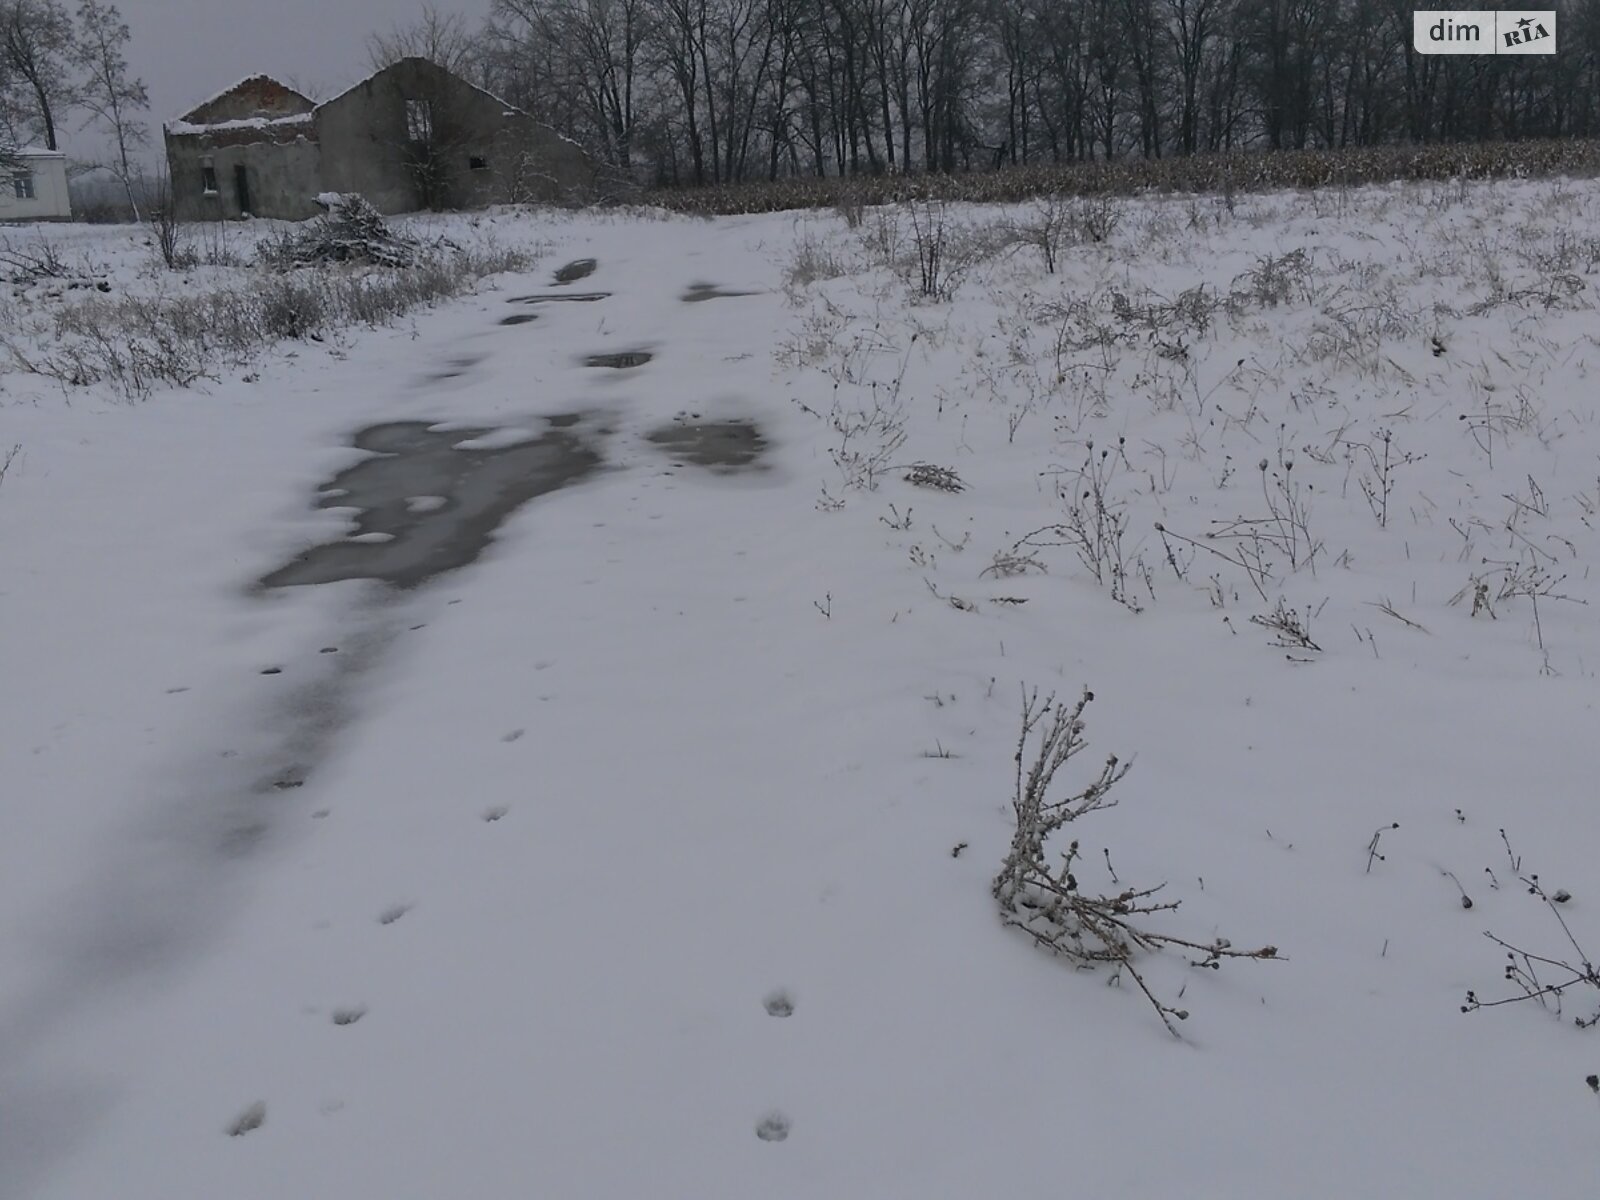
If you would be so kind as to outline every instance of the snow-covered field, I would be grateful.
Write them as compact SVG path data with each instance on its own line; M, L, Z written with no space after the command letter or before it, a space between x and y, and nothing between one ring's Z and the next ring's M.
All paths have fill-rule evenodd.
M1600 182L1558 181L1119 202L1106 240L1068 246L1054 275L1034 246L999 247L1003 223L1039 224L1033 208L740 218L497 214L495 237L549 248L537 269L395 327L285 347L212 383L140 402L0 372L0 547L0 1197L36 1200L535 1197L1267 1197L1587 1195L1600 1175L1600 1032L1574 1026L1600 1009L1600 986L1463 1013L1469 989L1486 1003L1522 994L1495 939L1577 969L1600 942L1600 688L1600 423ZM255 593L250 584L311 544L343 536L353 512L312 505L329 476L365 458L352 432L388 420L495 429L492 445L540 435L563 413L605 459L599 472L523 506L477 563L407 593L357 581ZM1076 970L1003 922L990 886L1008 851L1023 689L1074 699L1088 686L1087 750L1063 769L1068 790L1089 784L1107 752L1134 762L1111 807L1072 824L1085 893L1168 884L1147 927L1198 942L1278 947L1278 960L1194 968L1183 953L1134 960L1158 998L1188 1012L1175 1039L1126 972ZM681 415L754 422L766 446L747 469L703 468L647 436ZM118 288L167 287L127 229L43 233L106 263ZM524 304L564 262L592 255L597 302ZM943 224L953 297L919 297L916 229ZM655 358L628 370L586 368L585 355L643 348ZM64 295L12 297L11 336ZM696 281L751 294L683 302ZM1547 986L1571 978L1551 963L1519 959Z

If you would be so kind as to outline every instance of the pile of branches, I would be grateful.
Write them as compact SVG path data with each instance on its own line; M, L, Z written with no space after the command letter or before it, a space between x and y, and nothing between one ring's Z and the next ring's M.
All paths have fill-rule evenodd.
M262 257L270 265L281 267L322 266L336 263L408 268L416 264L421 249L417 243L394 232L370 203L358 193L325 193L316 200L328 212L300 229L262 247Z

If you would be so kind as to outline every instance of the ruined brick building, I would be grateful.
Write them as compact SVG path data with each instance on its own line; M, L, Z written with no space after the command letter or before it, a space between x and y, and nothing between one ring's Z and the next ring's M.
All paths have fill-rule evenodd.
M321 212L315 197L326 192L360 192L383 213L479 207L489 203L569 199L593 185L595 166L581 148L505 102L426 59L406 57L321 104L266 75L249 78L211 98L163 127L175 212L183 220L226 219L244 215L299 220Z

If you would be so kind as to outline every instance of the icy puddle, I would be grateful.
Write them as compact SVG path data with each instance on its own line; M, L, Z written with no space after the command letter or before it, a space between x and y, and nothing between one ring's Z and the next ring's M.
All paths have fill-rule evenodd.
M732 298L757 295L759 292L722 289L717 285L703 282L691 283L687 290L680 297L681 302L696 303L719 298Z
M620 352L588 355L584 360L585 367L596 368L629 369L639 367L651 361L654 356L651 352L640 350L632 350Z
M732 469L746 468L756 464L768 444L756 424L743 420L703 421L680 419L647 434L648 440L680 459L698 466Z
M475 561L489 545L499 524L524 502L586 477L601 465L601 455L569 429L582 418L573 414L549 420L550 429L536 438L504 446L469 444L495 431L486 428L440 431L418 421L384 423L359 431L351 443L375 455L339 473L319 490L318 508L357 508L356 530L350 537L313 547L259 581L263 588L309 585L353 579L373 579L407 589Z
M482 356L476 355L452 357L437 371L429 377L429 382L444 382L461 377L468 371L482 361Z
M576 260L562 267L555 273L554 280L555 284L559 286L568 284L587 277L597 269L597 260L593 258L585 258Z
M531 304L554 302L593 302L609 298L612 293L606 292L571 292L567 293L540 293L511 298L508 303Z

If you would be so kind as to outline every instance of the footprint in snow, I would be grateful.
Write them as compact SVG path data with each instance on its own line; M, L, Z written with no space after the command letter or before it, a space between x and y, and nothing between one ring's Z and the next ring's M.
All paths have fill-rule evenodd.
M769 994L763 1002L766 1012L773 1017L786 1018L794 1014L795 1006L793 998L786 990L780 989Z
M390 925L398 921L413 907L408 903L393 904L381 912L378 917L379 924Z
M305 786L309 771L304 765L292 764L256 783L252 791L258 794L285 791L296 789Z
M759 1139L769 1142L781 1142L789 1136L791 1125L789 1118L781 1112L773 1111L762 1118L756 1126L756 1134Z
M228 1136L237 1137L242 1136L260 1127L264 1124L266 1113L266 1106L264 1102L258 1101L247 1108L227 1127Z
M525 730L520 728L503 735L502 742L509 743L517 741L525 735Z
M356 1023L366 1015L367 1011L366 1006L359 1005L335 1009L331 1015L332 1023L337 1026L347 1026Z
M500 820L506 816L508 812L508 808L504 806L494 806L485 810L481 818L486 822L495 822Z

